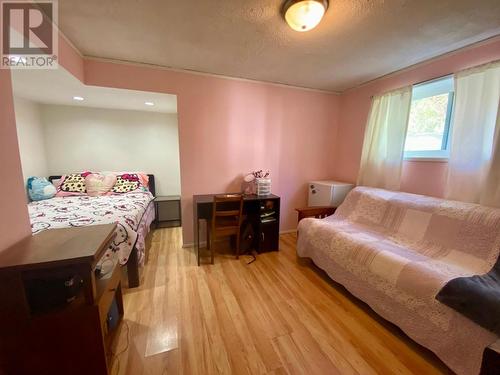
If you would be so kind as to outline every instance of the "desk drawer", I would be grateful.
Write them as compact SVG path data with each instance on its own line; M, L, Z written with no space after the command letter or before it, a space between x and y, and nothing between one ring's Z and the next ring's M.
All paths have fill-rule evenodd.
M101 323L103 324L107 318L107 315L116 292L121 280L121 267L118 265L116 265L111 276L108 278L98 279L98 286L97 290L98 294L98 306Z

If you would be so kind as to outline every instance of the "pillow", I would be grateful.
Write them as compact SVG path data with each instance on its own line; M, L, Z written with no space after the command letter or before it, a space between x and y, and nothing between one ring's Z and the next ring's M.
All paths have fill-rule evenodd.
M92 173L85 177L85 183L87 194L90 196L99 196L103 195L107 193L112 189L116 182L116 176L112 174L105 175Z
M57 179L53 178L51 181L52 183L55 187L57 190L57 188L60 184L62 180L62 177L61 177Z
M482 275L475 275L455 278L449 281L439 292L435 298L439 301L460 313L484 328L500 335L500 256L495 265L489 273Z
M61 180L57 188L57 192L56 196L63 196L84 195L86 194L85 177L92 172L83 172L81 173L75 173L62 176Z
M139 175L134 173L125 173L117 176L115 185L113 186L112 193L119 194L125 193L137 190L141 187L141 180Z
M105 174L114 174L115 176L126 175L137 175L139 179L141 187L143 190L148 191L149 181L149 177L145 172L127 171L114 172L108 171L102 171L98 173Z
M54 197L56 193L56 189L48 179L44 178L34 177L30 177L27 181L28 195L32 201L38 201L48 199Z
M141 182L141 185L146 189L144 190L148 190L149 184L149 176L145 173L137 173Z

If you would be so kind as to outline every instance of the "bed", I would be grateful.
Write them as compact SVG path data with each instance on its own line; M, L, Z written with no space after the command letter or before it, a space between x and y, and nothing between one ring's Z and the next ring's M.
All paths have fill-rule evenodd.
M154 201L155 189L154 175L149 175L149 192L135 191L118 195L97 196L93 197L87 195L79 196L58 197L29 203L28 207L31 223L32 233L36 234L44 230L56 228L84 226L111 223L118 223L115 238L103 257L101 263L111 260L127 266L128 282L130 288L139 286L139 267L144 264L146 257L146 238L155 217ZM53 181L61 178L61 176L50 176L48 180Z

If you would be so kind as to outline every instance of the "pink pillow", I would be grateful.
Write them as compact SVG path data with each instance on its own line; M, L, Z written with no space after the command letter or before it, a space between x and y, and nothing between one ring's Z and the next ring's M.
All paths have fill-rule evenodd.
M141 182L141 185L147 188L149 188L149 176L147 174L143 173L137 173Z
M90 174L85 177L85 183L88 196L99 196L104 195L112 189L115 184L116 180L116 176L112 174L103 175L101 174Z

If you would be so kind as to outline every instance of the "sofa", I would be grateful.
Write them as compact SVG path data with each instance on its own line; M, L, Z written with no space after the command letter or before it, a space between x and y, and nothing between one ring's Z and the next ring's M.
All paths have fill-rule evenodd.
M335 281L341 284L355 296L365 302L379 315L400 327L409 337L431 350L458 375L479 374L484 349L497 340L499 336L435 298L450 281L489 273L498 261L500 249L500 209L418 195L365 187L357 187L349 193L334 215L321 219L306 218L299 222L297 250L298 256L310 258Z

